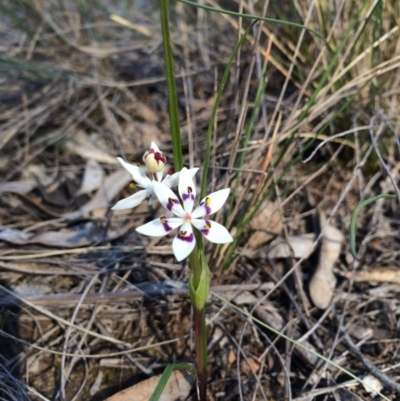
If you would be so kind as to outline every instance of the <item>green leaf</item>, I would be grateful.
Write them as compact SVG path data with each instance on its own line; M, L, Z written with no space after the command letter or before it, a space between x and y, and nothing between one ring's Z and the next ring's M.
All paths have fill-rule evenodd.
M177 172L181 170L183 166L183 161L181 141L178 104L178 98L177 94L175 73L169 26L168 0L160 0L160 15L162 31L162 35L164 50L164 58L167 87L170 123L171 127L171 134L173 149L174 165Z
M205 258L204 251L199 249L199 259L201 271L199 281L196 288L195 279L192 268L189 279L189 290L191 298L193 304L197 310L202 310L206 303L208 296L209 296L211 279L212 275L208 265Z
M168 381L171 375L174 370L184 370L189 371L189 372L194 374L195 370L192 364L186 363L181 363L177 364L171 364L167 365L149 401L158 401L161 396Z

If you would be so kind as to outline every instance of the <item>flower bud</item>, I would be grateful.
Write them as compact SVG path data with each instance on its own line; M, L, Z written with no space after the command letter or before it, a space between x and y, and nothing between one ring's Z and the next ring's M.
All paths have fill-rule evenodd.
M143 160L146 166L151 173L156 173L162 171L166 162L166 157L162 155L162 153L154 142L152 142L149 150L145 152L144 157L143 155Z

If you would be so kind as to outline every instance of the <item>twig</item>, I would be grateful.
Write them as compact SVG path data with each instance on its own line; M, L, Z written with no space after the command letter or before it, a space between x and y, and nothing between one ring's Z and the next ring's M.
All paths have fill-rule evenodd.
M371 373L374 376L389 387L394 391L400 395L400 384L397 383L392 379L384 373L377 367L367 358L362 354L351 339L349 335L343 332L348 347L353 354L364 364Z
M164 283L155 283L155 288L147 289L140 289L129 291L122 291L98 293L88 293L82 300L82 294L72 294L68 293L64 294L38 295L23 297L24 300L35 305L57 305L67 303L72 303L83 302L81 303L107 302L139 299L148 296L184 295L188 294L188 287L184 286L176 288L172 287L166 287ZM262 290L270 290L276 285L270 281L265 283L222 285L211 286L211 291L218 293L234 291L236 292ZM4 296L0 299L0 305L10 305L20 301L10 295Z

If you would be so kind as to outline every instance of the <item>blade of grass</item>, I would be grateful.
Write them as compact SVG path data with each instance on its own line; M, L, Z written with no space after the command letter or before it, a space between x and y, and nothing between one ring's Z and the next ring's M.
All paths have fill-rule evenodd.
M238 229L235 238L226 251L226 255L222 270L224 271L230 264L234 258L234 253L240 242L241 236L249 223L262 204L271 194L274 189L274 184L269 188L266 193L260 196L266 189L269 184L269 180L271 179L271 173L267 173L264 183L259 195L255 199L256 203L254 207L250 204L244 208L245 212L251 210L246 214L242 214L237 224ZM283 171L275 180L275 184L279 184L290 169L303 158L305 152L314 142L320 133L323 133L330 125L335 118L342 113L363 89L367 83L365 83L354 95L349 97L343 105L332 116L316 134L314 138L307 142L297 156L293 158L293 159ZM293 138L292 133L289 139ZM286 149L285 147L281 152Z
M166 0L162 0L160 3L160 14L164 52L165 73L166 77L170 120L171 132L175 170L180 171L183 167L183 161L181 140L179 118L178 103L178 99L176 87L174 64L172 49L170 35L168 1Z
M162 394L169 379L171 375L174 370L184 370L188 371L193 374L195 373L195 370L192 364L186 363L181 363L177 364L168 364L165 369L152 395L149 400L150 401L158 401Z
M356 221L359 214L362 209L372 203L380 199L397 199L397 195L391 194L382 194L377 196L367 199L359 204L354 211L351 217L350 225L349 229L350 233L350 249L352 254L355 259L357 259L356 242Z
M324 41L327 46L328 44L322 34L309 27L296 23L288 21L275 19L274 18L262 17L250 14L246 14L227 10L204 5L192 2L188 0L176 0L182 3L195 7L204 9L209 11L216 12L233 16L240 17L248 19L258 19L267 22L277 23L283 25L295 27L301 29L305 29L319 38Z
M212 135L216 117L219 106L225 86L229 76L231 67L237 54L239 50L243 44L248 34L254 25L258 20L251 23L244 33L235 47L229 59L219 86L215 102L212 111L210 119L208 126L206 142L206 150L204 160L202 182L201 186L200 199L202 199L206 194L207 178L211 155Z
M245 134L242 140L240 147L243 150L240 155L237 159L237 163L236 168L241 169L243 166L246 154L245 149L247 147L251 134L253 130L256 118L259 112L264 93L267 86L268 81L266 78L266 74L268 62L268 56L264 60L264 61L260 79L253 108L251 114L249 122L246 127ZM226 221L229 221L231 217L236 197L239 187L240 180L242 175L240 170L238 171L235 181L234 187L232 192L230 202L228 209Z
M240 242L240 237L246 227L264 201L272 192L274 185L262 196L259 195L263 193L269 183L271 176L267 175L264 184L258 196L253 197L254 201L248 205L245 209L251 212L242 215L237 224L238 229L235 240L227 249L226 258L223 266L223 270L231 263L234 252ZM358 17L351 22L341 42L335 52L320 81L299 117L299 123L305 120L311 108L316 102L318 98L318 94L322 91L326 84L329 80L331 72L336 68L340 55L352 33L355 26L358 21ZM279 183L285 175L302 157L304 153L314 142L320 134L328 127L327 122L316 134L314 138L307 142L301 151L289 164L275 182ZM276 166L280 164L293 142L297 129L293 129L288 140L280 152L274 164ZM328 122L331 122L345 107L341 107ZM347 106L355 96L351 96L345 103ZM357 15L359 17L363 10L362 6ZM365 0L364 7L366 2Z

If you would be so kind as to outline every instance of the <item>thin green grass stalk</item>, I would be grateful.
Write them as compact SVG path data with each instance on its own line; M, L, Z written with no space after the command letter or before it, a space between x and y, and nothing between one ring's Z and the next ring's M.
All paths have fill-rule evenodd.
M348 31L339 48L336 52L333 59L324 74L323 77L318 86L309 100L299 119L300 122L305 119L309 110L315 102L318 94L322 89L328 80L331 72L337 64L337 61L340 53L352 31L352 27ZM263 197L245 220L245 222L239 222L238 226L239 228L236 238L232 244L228 248L229 257L226 257L224 264L224 268L230 264L232 255L239 243L240 234L241 234L246 224L247 224L257 211L266 197ZM207 149L211 140L212 129L215 119L217 107L216 107L219 102L220 91L219 91L210 121L209 129L207 137ZM205 196L205 188L210 156L206 154L205 166L203 174L201 197ZM286 146L282 150L278 158L277 165L281 161L289 148L291 143L294 139L296 131L293 131ZM215 9L211 7L199 7L214 11L223 12L227 14L249 18L255 18L255 16L251 16L247 14L225 12L226 10ZM259 17L259 19L264 21L284 23L284 21ZM285 25L293 26L310 30L310 28L305 27L302 25L293 23L289 23ZM177 0L187 4L196 5L189 1L183 0ZM307 147L311 146L315 139L309 142ZM267 179L264 184L263 189L266 186L269 180ZM296 161L300 160L302 156L300 156ZM268 190L266 196L268 196L270 192ZM291 167L294 163L293 161L290 165ZM323 37L323 39L326 44L326 40ZM356 24L354 20L352 24ZM320 37L320 33L316 36ZM223 78L225 78L225 73ZM222 87L222 82L220 88Z
M316 11L320 10L319 14L321 19L322 26L322 30L324 37L327 37L329 32L329 28L328 26L327 19L322 11L323 7L329 8L330 5L329 3L321 4L320 2L316 2L315 5L315 6L318 10ZM327 15L329 16L333 15L333 12L330 8Z
M216 293L212 292L210 293L220 300L233 309L237 311L254 322L264 327L273 333L282 338L290 342L296 346L317 357L327 363L333 366L359 383L367 387L372 390L380 396L387 401L391 401L381 393L376 391L373 387L359 378L348 370L315 351L294 340L270 326L264 322L254 317L247 311L238 307L225 298Z
M11 58L5 57L0 56L0 72L5 74L10 72L10 70L15 71L19 71L29 73L26 78L34 80L38 78L51 79L68 79L65 73L54 68L45 66L42 64L35 62L23 60L19 60Z
M175 170L180 171L183 167L183 161L181 140L179 119L178 100L176 86L176 81L173 56L171 42L169 24L169 19L168 0L160 0L160 14L164 52L164 58L167 87L169 110L174 162Z
M260 108L262 99L268 82L265 76L267 68L268 63L268 59L265 58L263 65L261 76L257 90L256 96L249 122L246 127L245 134L241 142L240 147L243 150L240 154L236 167L240 169L243 167L244 162L246 153L244 150L247 147L250 137L254 127L256 117L259 113ZM235 181L234 187L232 192L227 214L227 221L229 221L230 216L232 212L234 205L234 201L236 197L241 177L242 176L241 171L238 171Z
M397 195L391 194L383 194L367 199L359 204L354 211L352 215L349 229L350 235L350 249L352 254L355 259L358 259L356 248L356 224L357 218L361 210L366 206L380 199L398 199Z
M302 150L288 165L283 171L280 176L276 178L275 182L264 195L260 196L264 191L272 178L272 174L268 173L266 176L265 181L259 193L255 199L255 206L250 205L244 210L250 210L250 212L241 215L237 224L237 231L233 243L228 247L222 269L225 270L235 258L234 253L240 243L243 232L249 223L266 199L271 195L275 185L279 184L281 181L294 165L303 159L304 152L313 144L319 134L323 133L337 116L341 114L363 89L368 82L367 82L352 96L349 97L339 110L332 115L332 116L316 134L314 138L307 142ZM281 153L286 149L284 148Z
M357 45L360 39L364 39L368 37L367 33L367 28L371 22L373 25L373 31L375 31L375 24L373 24L373 17L379 3L379 1L373 9L365 19L363 22L362 29L360 30L355 30L355 23L356 23L363 19L360 17L368 6L368 0L365 0L360 10L357 14L357 18L354 19L351 25L351 29L349 30L351 33L352 45L344 52L346 59L353 59L353 55L359 53L357 50ZM340 81L344 78L343 76L340 80L336 81L333 86L336 90L340 88ZM357 36L355 39L354 32L356 32ZM341 62L343 63L344 61L342 58ZM337 66L339 66L339 62Z
M171 364L167 365L152 395L149 400L150 401L158 401L162 394L169 379L171 375L174 370L183 370L188 371L192 373L196 373L195 372L193 365L188 363L181 363L177 364Z
M234 253L240 243L241 235L248 224L265 200L272 192L274 186L272 186L264 195L260 197L267 185L271 176L267 174L267 178L260 192L255 198L254 206L250 205L245 209L251 212L242 215L237 224L238 229L235 240L228 248L223 266L223 270L232 263ZM356 18L352 23L335 52L332 59L327 68L320 81L299 117L299 122L303 121L311 108L315 103L318 95L328 81L334 68L337 66L340 55L344 48L358 20ZM290 162L276 182L278 184L295 163L299 162L303 157L304 152L311 146L317 138L319 134L323 132L328 126L327 122L318 133L316 133L315 137L308 142L296 158ZM287 142L280 151L279 155L274 164L279 165L282 161L295 137L297 130L293 130L290 135ZM341 107L339 111L334 114L335 118L345 107ZM352 100L354 96L348 99L345 103L347 106ZM362 10L357 14L360 15ZM333 120L330 118L329 123Z
M268 60L269 59L265 58L261 74L261 78L258 86L255 100L249 122L246 129L245 134L241 142L240 147L241 149L245 149L247 147L255 122L255 120L259 113L262 99L266 89L268 82L266 75ZM245 152L241 152L236 167L242 168L244 163L245 157ZM239 172L238 177L242 174Z
M321 33L301 24L288 21L254 15L241 13L227 10L213 7L195 3L188 0L176 0L182 3L195 7L210 11L233 16L238 17L249 19L256 19L261 20L265 22L277 23L278 24L295 27L301 29L305 29L319 38L324 41L324 42L329 48L329 44L326 40Z
M85 19L93 23L95 22L95 17L91 8L95 2L92 0L89 2L86 0L79 0L81 12ZM86 31L88 31L91 37L91 39L97 42L101 42L101 38L99 33L97 29L95 27L91 27Z
M200 199L202 199L206 194L207 178L209 167L211 155L212 138L213 130L217 113L224 89L230 73L231 67L238 52L252 28L257 21L253 21L243 34L239 41L232 52L227 64L219 86L215 102L212 111L210 119L208 126L206 142L206 149L203 166L203 172L201 189L200 194Z
M358 35L349 53L349 58L351 59L354 53L355 55L356 51L356 45L358 44L359 40L366 39L364 38L368 35L366 31L368 26L371 21L371 24L374 18L375 12L379 12L379 9L381 9L380 5L381 1L378 1L371 12L366 18L366 20L363 27L358 34ZM373 27L372 32L373 38L372 42L375 42L381 35L380 36L381 29L377 30L376 28L376 24L373 24ZM365 8L366 7L366 3L364 3ZM380 27L381 28L381 24Z
M23 20L19 17L17 12L12 9L7 7L3 5L1 1L0 2L0 12L3 14L8 16L13 22L16 26L20 28L24 31L31 37L32 37L34 33L27 25L24 20ZM21 5L17 5L16 10L21 8ZM13 5L15 5L16 1L13 1Z

